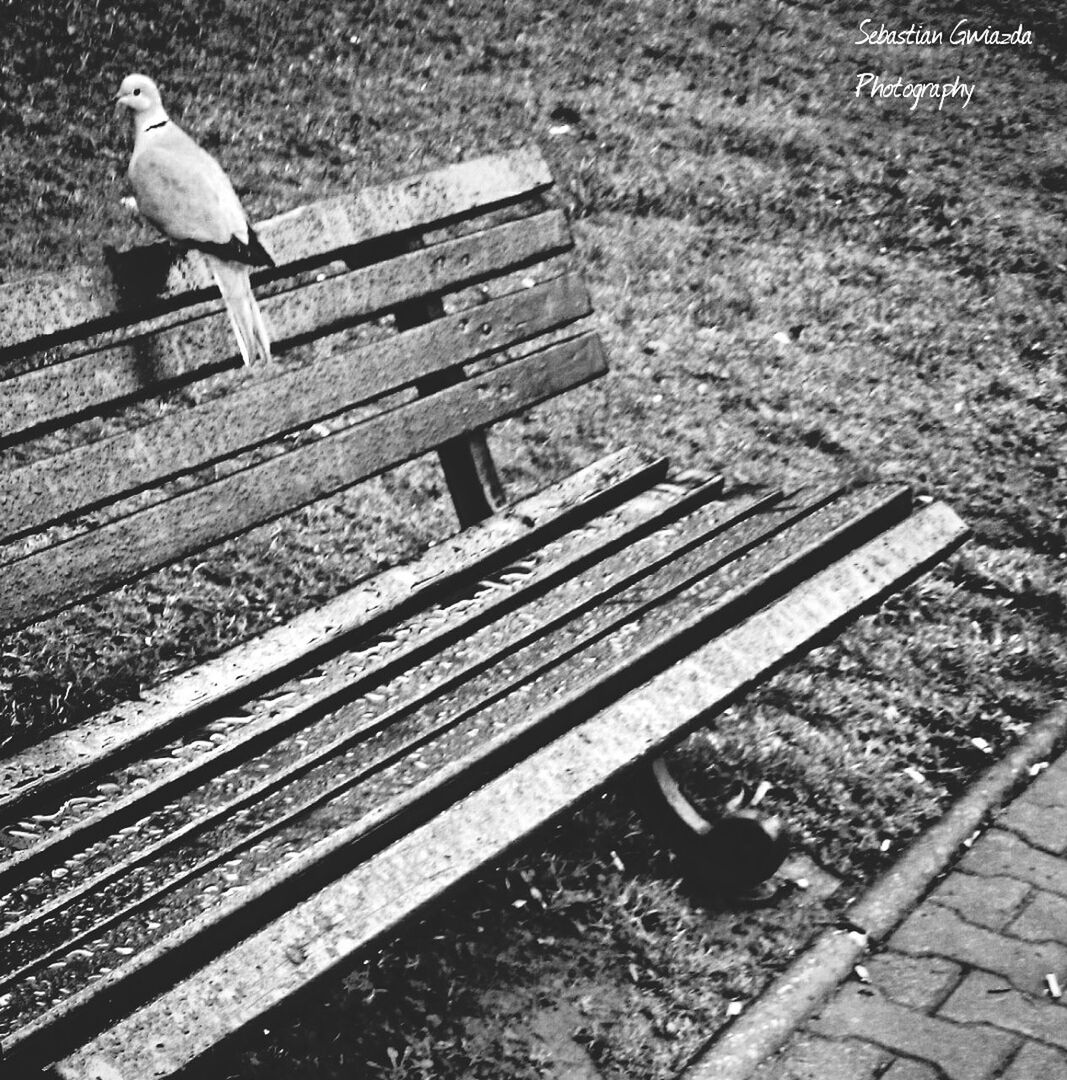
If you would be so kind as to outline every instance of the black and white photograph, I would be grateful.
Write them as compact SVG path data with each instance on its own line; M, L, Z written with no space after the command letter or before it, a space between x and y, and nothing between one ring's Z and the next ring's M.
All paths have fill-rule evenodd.
M1055 0L617 0L0 0L0 1080L1067 1080L1067 9Z

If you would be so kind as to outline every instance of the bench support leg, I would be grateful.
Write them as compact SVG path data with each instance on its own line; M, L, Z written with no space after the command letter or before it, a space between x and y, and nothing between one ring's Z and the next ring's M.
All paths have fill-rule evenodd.
M480 521L501 509L506 503L504 491L486 441L485 433L480 431L458 441L457 447L442 447L439 455L461 527L465 527Z
M479 430L444 443L437 451L460 526L464 528L483 520L503 507L506 501L504 490L489 449L484 431ZM452 378L438 377L432 382L428 379L417 384L420 394L431 394L448 385L462 381L463 376L457 373Z
M692 804L681 790L664 757L659 757L646 766L640 784L642 812L650 825L680 857L687 873L700 887L716 893L735 895L751 892L780 868L788 852L788 841L778 819L764 817L751 808L729 807L717 820L708 821Z
M476 430L440 445L438 454L461 529L476 524L501 509L507 503L504 490L488 447L484 430ZM443 316L444 306L439 296L404 304L395 314L396 328L401 331ZM462 381L465 377L461 369L454 368L428 377L416 383L417 392L425 396ZM423 245L421 238L415 237L408 246L414 251Z

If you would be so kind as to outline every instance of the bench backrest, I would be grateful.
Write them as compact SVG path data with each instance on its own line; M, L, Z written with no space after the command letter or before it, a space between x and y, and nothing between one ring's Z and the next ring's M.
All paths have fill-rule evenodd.
M166 244L111 254L103 266L49 274L0 288L0 629L26 625L330 495L435 448L439 450L461 523L478 519L499 504L500 490L480 432L488 425L604 372L601 344L583 320L589 311L587 294L564 258L572 243L564 214L543 202L552 179L538 152L527 150L470 162L301 208L256 225L275 266L252 277L275 347L275 364L242 368L230 327L204 259L195 252L178 258Z

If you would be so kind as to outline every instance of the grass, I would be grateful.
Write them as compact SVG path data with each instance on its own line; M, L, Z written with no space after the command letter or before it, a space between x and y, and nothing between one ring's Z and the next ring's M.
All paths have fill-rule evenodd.
M566 1076L596 1065L604 1076L670 1077L724 1020L726 1001L750 999L800 945L1067 687L1065 251L1064 17L1051 1L1029 6L1038 44L1029 49L877 52L851 46L866 8L856 2L580 3L367 2L359 4L101 3L20 3L0 47L1 280L98 258L100 245L142 235L119 206L128 142L109 102L123 74L138 69L157 75L172 111L225 163L254 219L358 185L537 140L560 181L614 366L612 378L503 426L493 441L511 489L522 493L629 441L663 450L682 468L723 469L734 482L803 482L825 475L900 478L949 501L976 531L966 551L693 738L678 756L695 789L714 799L732 776L767 779L803 850L846 882L828 905L796 894L765 910L719 910L681 885L674 866L618 793L600 800L542 846L491 875L214 1070L230 1077ZM11 746L127 695L337 592L375 567L413 552L451 525L433 463L426 461L16 636L0 649L0 736ZM966 111L854 98L854 72L871 68L916 79L960 75L978 86ZM996 1L962 7L940 0L897 22L1015 26L1017 9Z

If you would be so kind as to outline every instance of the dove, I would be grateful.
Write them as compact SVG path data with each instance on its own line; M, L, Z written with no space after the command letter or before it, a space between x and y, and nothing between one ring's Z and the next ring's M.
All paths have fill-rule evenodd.
M221 293L245 364L270 361L270 340L250 284L250 266L273 264L249 225L233 186L219 163L172 120L165 111L156 82L144 74L130 74L123 81L116 97L118 105L132 110L135 141L127 173L140 214L172 241L203 251Z

